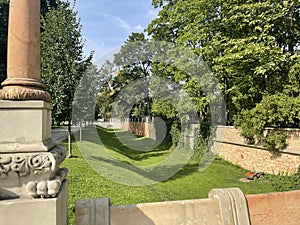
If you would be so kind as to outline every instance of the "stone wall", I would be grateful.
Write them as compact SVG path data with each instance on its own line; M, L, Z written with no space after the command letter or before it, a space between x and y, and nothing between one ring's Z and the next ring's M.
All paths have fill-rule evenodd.
M212 151L224 159L236 165L238 165L246 169L253 171L259 171L271 174L288 173L296 173L300 164L300 139L299 137L300 133L300 129L285 129L281 131L287 133L287 140L288 146L283 150L279 152L277 151L270 151L266 149L261 146L255 145L248 145L244 139L241 136L239 131L233 127L229 126L219 126L217 129L213 144Z

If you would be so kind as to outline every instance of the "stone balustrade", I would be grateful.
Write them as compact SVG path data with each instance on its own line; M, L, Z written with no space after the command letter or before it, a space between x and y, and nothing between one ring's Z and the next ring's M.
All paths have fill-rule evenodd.
M300 220L300 191L296 191L273 193L248 195L244 196L241 190L237 188L231 188L227 189L214 189L210 191L209 198L202 199L148 203L118 206L111 206L108 198L100 199L82 200L76 201L75 212L75 225L164 225L168 224L173 225L254 225L273 225L277 224L284 225L298 225Z

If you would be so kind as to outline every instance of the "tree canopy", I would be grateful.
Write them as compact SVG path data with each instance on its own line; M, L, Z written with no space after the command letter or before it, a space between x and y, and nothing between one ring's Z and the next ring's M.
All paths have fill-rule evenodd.
M153 0L152 5L161 9L157 18L150 23L147 29L148 33L156 40L164 40L180 45L187 46L204 59L219 82L226 100L227 112L227 123L232 125L236 121L235 125L244 129L254 129L250 126L243 126L254 116L253 111L256 115L263 114L267 111L265 102L267 98L274 100L272 107L284 109L283 101L275 101L275 99L284 99L295 104L299 95L299 55L298 51L300 36L300 3L296 0L277 1L273 0L255 1L222 0L217 1L207 0ZM299 127L299 120L294 117L292 122L287 118L280 117L277 112L273 112L277 115L277 120L284 120L284 122L265 122L271 120L271 114L265 114L269 118L256 117L256 124L265 121L263 125L276 127L287 126L294 126ZM297 115L296 108L285 108L286 112L290 110L291 115Z
M157 17L148 26L146 30L147 34L132 34L121 48L121 53L116 56L116 63L124 62L126 53L132 61L136 52L127 53L132 41L142 43L165 42L173 45L175 49L183 47L191 51L204 61L217 81L219 87L223 94L226 105L226 123L241 128L243 134L249 141L256 137L268 145L273 147L281 143L282 138L276 132L265 135L262 130L268 126L276 128L287 127L299 127L298 105L300 81L299 77L300 61L299 55L300 33L300 2L296 0L277 1L273 0L256 1L220 0L152 0L153 7L160 9ZM191 97L193 107L183 101L180 107L171 104L160 98L151 98L151 114L162 115L173 120L181 117L175 108L189 109L195 107L201 122L212 120L211 104L212 98L207 93L211 80L201 81L196 79L184 70L176 65L157 60L152 60L153 56L148 54L146 58L151 60L140 61L122 68L114 80L115 84L119 83L119 90L126 84L140 78L143 73L140 69L147 65L147 76L152 77L153 75L170 80ZM174 62L179 53L175 50L170 56ZM145 53L150 50L145 49L133 48ZM155 93L155 87L150 84L150 91Z
M8 0L0 0L0 84L6 79L7 73L7 44L8 26L8 21L9 7Z
M92 53L86 59L84 56L83 49L84 41L81 35L81 25L76 16L77 14L74 10L74 6L72 7L69 2L63 1L58 1L56 7L50 7L48 12L41 18L41 27L43 31L41 35L41 74L43 82L46 86L47 91L51 94L52 98L53 111L52 116L53 120L59 124L64 121L71 121L72 109L72 103L76 89L82 76L90 63L92 57Z

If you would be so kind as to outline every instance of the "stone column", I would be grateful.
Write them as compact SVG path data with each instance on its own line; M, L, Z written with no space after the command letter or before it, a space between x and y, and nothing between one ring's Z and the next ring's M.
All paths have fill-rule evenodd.
M51 96L44 89L40 76L40 0L10 0L8 44L8 71L7 78L2 84L3 88L0 92L0 117L1 125L0 138L0 225L21 225L25 224L38 225L67 225L67 169L58 167L66 157L66 150L52 141L51 134Z
M34 0L24 0L20 1L16 0L12 0L10 3L9 19L8 38L8 53L7 72L8 70L7 79L2 84L3 89L0 92L0 98L10 100L43 100L49 103L51 99L50 94L44 91L44 86L41 82L40 73L40 1Z

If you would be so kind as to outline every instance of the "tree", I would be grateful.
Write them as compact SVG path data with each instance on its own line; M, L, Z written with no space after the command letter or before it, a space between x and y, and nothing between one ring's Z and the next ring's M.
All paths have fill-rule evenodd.
M90 64L87 69L81 78L75 94L72 106L73 113L72 114L72 123L80 123L88 121L94 121L96 116L95 114L96 100L99 93L102 88L103 83L103 79L101 79L101 75L99 71L96 66L91 63Z
M114 56L114 64L120 68L119 74L115 77L113 85L115 90L118 89L117 93L123 88L134 81L140 82L141 85L137 87L131 87L136 89L136 95L132 95L132 93L127 97L129 101L129 99L136 98L135 104L131 112L130 111L130 116L134 117L139 118L147 116L151 117L151 102L149 90L149 79L151 71L152 61L152 57L148 40L143 33L132 33L125 42L121 49L119 53ZM140 95L141 91L144 95L143 99L139 99ZM120 106L121 104L117 104ZM121 111L125 112L121 109Z
M46 90L51 94L53 109L52 114L53 122L59 124L65 121L68 121L69 145L69 156L72 156L71 143L71 136L72 104L75 91L79 83L80 79L86 70L92 58L92 52L88 58L84 58L83 51L83 47L84 43L81 34L81 26L76 17L77 14L74 10L74 4L72 8L69 1L57 1L57 6L53 8L50 6L48 12L41 18L41 28L43 31L41 35L41 75L43 82L46 86Z
M57 0L41 0L41 15L43 16L52 8L56 8L57 6Z
M97 98L96 108L97 114L96 116L100 115L101 118L105 121L109 121L112 115L112 111L113 97L115 93L115 91L113 88L113 82L115 70L114 72L115 66L112 62L111 63L108 59L102 66L99 71L102 81L102 85L101 90Z
M163 40L188 47L204 59L218 80L223 91L227 105L227 123L232 125L237 118L245 118L238 121L246 122L245 115L260 104L266 96L281 97L280 93L285 93L291 101L299 95L297 88L299 84L299 74L296 69L299 65L298 49L300 41L300 3L296 0L289 0L282 2L271 0L259 1L251 0L246 2L236 0L232 1L194 0L189 1L179 0L153 0L154 7L162 7L158 17L151 22L147 29L150 35L156 40ZM236 126L243 127L239 122ZM259 106L260 113L264 113Z
M0 84L6 79L7 69L7 43L8 27L8 23L9 5L8 0L0 0Z
M156 39L160 40L173 41L180 45L187 45L197 53L203 57L223 85L224 92L234 106L239 109L246 108L251 108L262 99L263 91L274 92L281 89L280 84L286 80L287 61L286 58L294 54L299 42L299 20L299 2L294 0L286 1L284 5L276 1L249 1L245 2L235 1L225 1L195 0L187 2L182 0L177 1L152 1L155 6L166 4L160 12L158 18L153 21L148 28L148 32ZM170 37L165 37L164 33L168 33Z
M84 43L81 34L81 26L76 17L77 14L71 6L69 2L59 1L56 8L50 8L49 12L46 13L41 22L43 31L41 35L41 75L47 90L52 95L53 115L53 120L58 124L65 121L71 122L72 103L75 91L81 77L92 59L92 53L86 60L83 55L83 47Z

